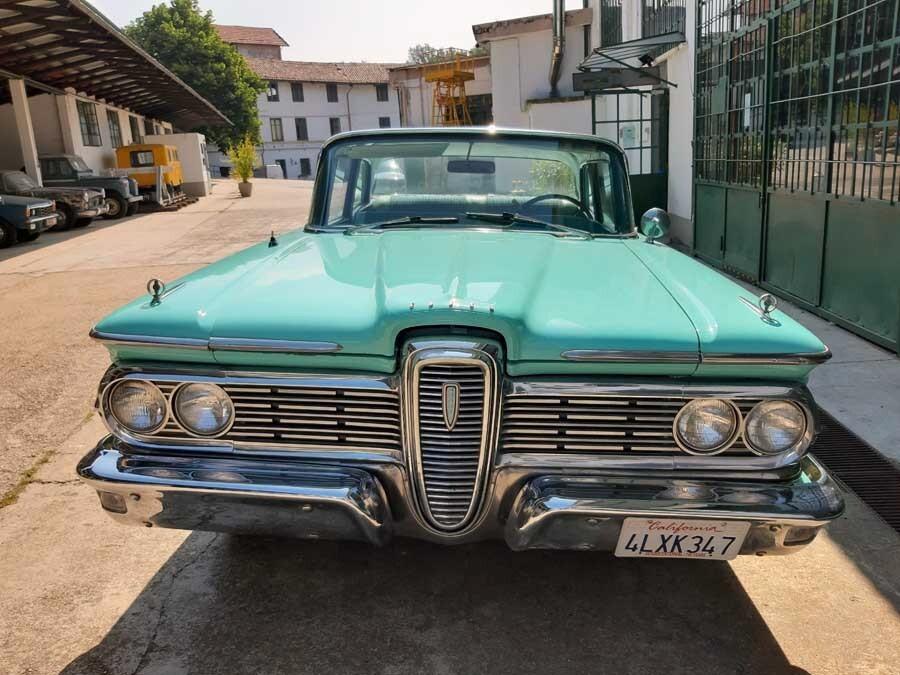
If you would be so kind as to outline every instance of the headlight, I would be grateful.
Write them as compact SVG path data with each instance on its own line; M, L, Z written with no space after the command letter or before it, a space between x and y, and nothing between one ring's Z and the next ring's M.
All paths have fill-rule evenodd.
M200 436L216 436L221 434L229 428L233 420L234 414L234 408L233 403L227 393L220 387L214 384L204 383L191 383L179 388L175 395L173 407L177 420L187 431Z
M691 401L681 409L675 421L675 436L680 445L687 453L707 455L715 454L727 448L734 440L739 429L739 415L735 407L727 401L716 399L696 399Z
M769 400L757 404L748 415L746 419L744 438L749 447L760 454L773 455L789 450L800 443L806 435L808 424L805 412L795 403L782 400Z
M165 423L166 415L166 400L161 391L154 385L148 382L135 380L126 380L115 385L109 395L108 403L110 412L118 423L132 432L146 434L155 432Z

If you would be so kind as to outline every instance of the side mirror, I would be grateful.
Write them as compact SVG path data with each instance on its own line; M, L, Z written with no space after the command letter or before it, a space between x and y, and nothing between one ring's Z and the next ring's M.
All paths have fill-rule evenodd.
M671 223L670 218L667 212L660 208L651 208L642 215L640 225L640 230L647 238L649 243L653 243L667 234L670 228Z

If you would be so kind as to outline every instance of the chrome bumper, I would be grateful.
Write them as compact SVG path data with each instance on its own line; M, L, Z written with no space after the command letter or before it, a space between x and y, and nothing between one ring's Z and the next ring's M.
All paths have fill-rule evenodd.
M104 203L98 207L81 210L76 215L77 218L92 218L102 216L107 214L109 210L108 204Z
M445 535L429 530L411 505L408 476L403 465L339 462L329 464L252 458L169 457L144 453L108 436L78 464L78 475L98 491L103 508L117 521L138 525L312 538L361 540L381 545L397 534L448 544L503 538L514 551L539 548L614 551L622 523L626 517L733 520L752 523L741 554L789 553L811 542L822 527L842 513L844 505L840 490L814 458L803 458L799 474L786 481L753 481L745 479L691 479L669 476L612 475L608 472L574 473L543 466L542 473L509 464L496 465L490 500L477 524L463 535Z

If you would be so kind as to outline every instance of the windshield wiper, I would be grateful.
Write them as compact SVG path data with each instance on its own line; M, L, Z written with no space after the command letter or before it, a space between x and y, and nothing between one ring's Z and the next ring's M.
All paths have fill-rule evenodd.
M344 235L352 235L361 232L374 231L396 227L401 227L409 225L418 225L422 224L426 225L437 224L435 225L458 223L460 219L457 217L408 216L397 219L355 226L344 230Z
M495 213L491 212L467 212L465 215L469 218L498 224L505 227L510 227L516 224L539 226L556 232L563 233L570 236L576 236L583 239L592 239L591 235L587 232L566 226L537 219L510 212Z

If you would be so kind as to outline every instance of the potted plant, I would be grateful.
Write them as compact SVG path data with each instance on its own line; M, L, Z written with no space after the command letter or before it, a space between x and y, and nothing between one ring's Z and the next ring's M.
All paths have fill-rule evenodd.
M249 180L253 174L254 168L258 165L256 149L249 136L245 136L243 140L229 149L229 157L233 165L234 171L240 182L238 184L239 190L242 197L249 197L252 193L252 184Z

